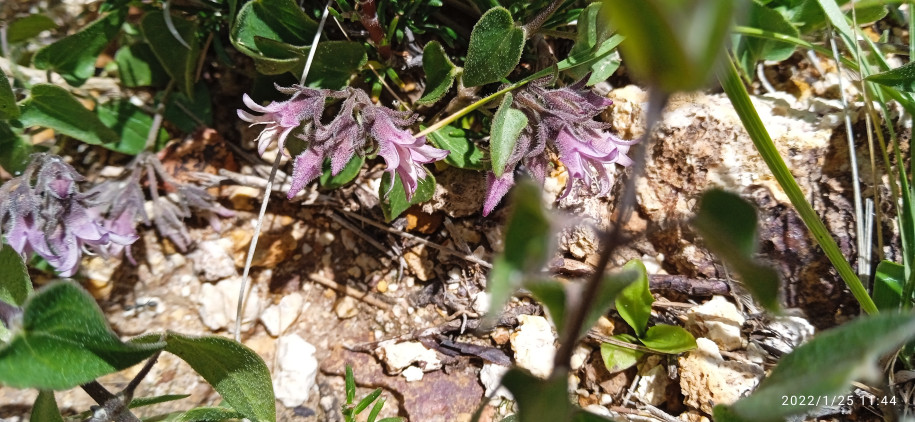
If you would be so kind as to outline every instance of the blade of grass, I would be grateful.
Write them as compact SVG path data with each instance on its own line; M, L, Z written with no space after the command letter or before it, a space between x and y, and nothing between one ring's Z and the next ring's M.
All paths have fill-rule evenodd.
M800 188L775 146L756 110L741 80L732 58L729 57L728 62L718 70L717 75L720 83L733 105L758 151L794 206L799 215L857 300L864 311L869 314L878 313L877 308L852 268L843 256L836 243L814 210L806 200Z

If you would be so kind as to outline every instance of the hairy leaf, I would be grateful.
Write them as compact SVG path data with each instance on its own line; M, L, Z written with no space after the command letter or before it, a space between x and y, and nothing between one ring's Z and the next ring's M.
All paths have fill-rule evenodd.
M524 30L515 24L509 11L502 7L495 7L487 11L474 26L471 35L464 68L463 79L464 86L471 87L498 81L509 74L519 64L525 38Z
M33 59L33 63L36 68L58 72L71 86L80 86L90 77L94 75L96 59L118 32L125 18L127 9L121 8L100 18L76 33L59 40L38 50Z
M172 16L174 27L183 40L189 43L190 49L182 44L168 29L164 13L157 11L151 11L146 13L140 22L140 27L146 40L162 66L174 81L180 92L193 99L195 79L195 73L200 52L199 43L196 36L198 26L196 22Z
M4 72L0 69L0 120L13 119L20 117L20 111L18 106L16 103L16 99L9 80Z
M345 186L357 177L365 161L364 157L357 154L351 159L337 175L332 175L331 168L331 164L330 160L325 160L323 167L323 173L320 175L319 182L322 188L330 190Z
M490 145L490 151L492 159L492 170L496 177L501 177L505 170L508 160L513 152L521 131L527 126L528 120L524 113L511 107L513 99L512 93L506 93L492 121Z
M27 299L32 293L32 284L25 264L21 256L11 247L5 244L0 244L0 274L0 300L9 304L19 307L23 306Z
M405 190L399 175L395 176L393 187L391 189L391 182L390 173L386 172L382 177L381 183L379 189L379 196L382 198L381 203L382 210L386 220L389 222L396 218L411 206L430 200L435 192L436 181L433 175L427 172L426 178L418 179L417 187L411 200L407 202Z
M26 41L38 35L43 31L50 30L57 28L57 24L50 18L43 14L30 14L30 15L14 20L7 29L7 43L14 44L21 42Z
M107 126L91 111L87 109L65 89L51 84L35 84L32 88L30 97L22 103L22 113L20 120L24 127L40 126L52 129L62 134L75 138L92 145L101 145L107 148L112 149L120 143L119 135Z
M99 119L107 126L116 132L120 138L119 142L105 147L112 150L129 155L135 155L143 151L153 122L153 117L147 114L143 110L126 100L116 100L99 105L96 110ZM165 129L159 128L156 144L167 142L168 134Z
M449 155L445 157L443 161L452 166L465 169L476 170L482 170L486 169L484 152L472 140L468 138L465 130L450 125L429 134L427 138L433 146L449 151Z
M450 89L460 69L454 65L439 42L435 41L428 42L423 50L423 69L427 78L425 91L423 97L416 101L416 104L431 104L436 102L446 95Z
M9 343L0 349L0 383L16 388L67 389L137 364L165 346L161 343L137 344L123 342L109 329L104 316L95 301L84 291L71 282L55 282L40 290L25 303L22 326Z

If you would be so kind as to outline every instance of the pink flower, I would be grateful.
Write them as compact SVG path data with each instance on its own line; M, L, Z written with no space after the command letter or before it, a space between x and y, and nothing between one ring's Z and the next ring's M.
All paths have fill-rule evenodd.
M612 179L610 175L615 163L626 167L633 162L625 155L633 142L626 142L608 133L603 133L587 128L580 128L576 129L566 125L558 133L555 140L555 144L558 151L560 160L565 166L569 174L565 190L561 197L566 197L571 191L576 179L581 179L589 189L592 185L592 177L597 175L599 188L598 195L603 196L607 194L612 186Z
M266 106L262 106L254 102L247 94L242 95L244 104L253 111L264 114L255 115L241 109L236 110L239 118L254 125L262 124L267 125L257 137L258 153L262 156L271 142L277 141L279 149L283 152L286 140L291 132L305 122L319 122L323 111L327 93L323 90L312 89L298 86L290 88L276 88L282 92L292 93L292 97L287 101L279 102L273 102Z
M407 131L396 126L387 110L380 110L375 113L374 123L371 128L371 134L378 144L379 149L378 154L385 160L388 172L393 180L394 174L399 175L404 187L407 200L410 201L417 188L418 180L426 177L427 173L421 164L430 163L440 160L447 156L449 151L439 149L425 144L425 137L415 138Z

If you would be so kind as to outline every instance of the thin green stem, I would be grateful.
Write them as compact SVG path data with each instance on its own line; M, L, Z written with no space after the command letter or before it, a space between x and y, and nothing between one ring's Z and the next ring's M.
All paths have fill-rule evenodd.
M876 314L878 310L856 274L842 254L836 243L819 217L805 198L799 186L782 158L779 154L770 136L751 101L748 93L740 78L732 58L729 57L728 62L718 70L717 75L720 83L733 105L758 151L815 239L859 303L863 311L869 314Z
M737 34L759 38L790 43L805 48L813 50L822 55L829 57L833 54L828 48L814 44L799 38L779 33L746 26L735 26L732 31ZM843 57L841 59L842 63L850 69L856 71L858 70L857 63L850 59Z

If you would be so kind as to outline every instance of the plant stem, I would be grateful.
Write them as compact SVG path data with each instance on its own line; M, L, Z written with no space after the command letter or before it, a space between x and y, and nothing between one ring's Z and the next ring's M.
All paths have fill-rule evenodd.
M564 0L554 0L544 9L528 23L523 26L525 37L530 38L532 34L536 33L540 28L549 18L564 2Z
M94 415L89 421L95 421L134 422L140 422L140 419L130 412L127 405L120 396L111 393L96 380L79 386L102 407L96 411L96 415L104 417L101 419L96 419ZM100 414L97 412L105 412Z
M154 117L148 133L144 149L146 151L152 151L155 147L158 134L164 119L164 115L165 105L170 94L175 85L174 80L171 80L163 92L162 98L161 99L156 107Z
M390 60L392 53L391 48L385 37L385 31L381 26L377 14L376 5L375 0L358 0L360 21L369 33L370 38L377 49L381 58L385 61Z
M786 194L818 244L823 250L865 312L869 314L876 314L878 310L862 284L819 217L807 201L793 176L779 153L754 107L736 69L733 59L729 56L728 62L718 70L718 80L729 98L761 156Z
M651 89L646 113L647 127L639 143L634 146L632 171L626 179L622 192L623 196L619 201L616 211L617 218L612 227L602 232L599 241L601 252L594 272L589 279L577 305L572 307L561 337L559 348L554 358L554 374L557 369L570 370L570 361L575 346L578 342L581 329L587 314L597 296L606 271L613 253L623 240L623 229L626 225L635 207L636 201L636 183L643 173L652 130L655 123L660 120L663 108L669 98L667 94L657 89Z

